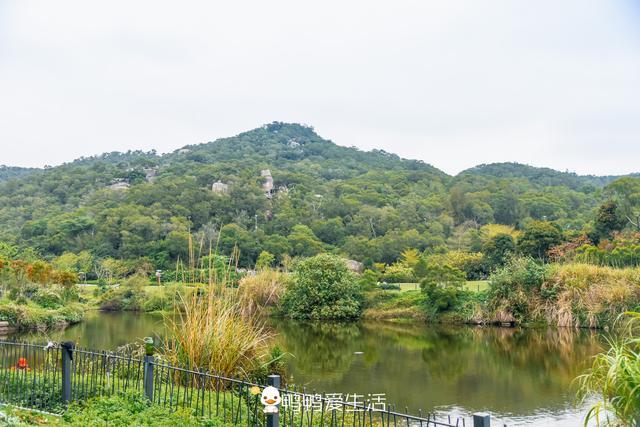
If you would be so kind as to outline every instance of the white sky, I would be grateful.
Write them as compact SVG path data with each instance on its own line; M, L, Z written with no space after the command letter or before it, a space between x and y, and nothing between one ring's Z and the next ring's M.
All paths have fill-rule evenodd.
M620 174L640 170L640 4L635 0L499 0L277 1L130 1L0 0L0 164L31 166L55 165L82 156L117 150L156 148L160 152L236 134L275 120L311 124L320 135L342 145L384 149L405 157L422 159L451 174L480 163L515 161L581 173Z

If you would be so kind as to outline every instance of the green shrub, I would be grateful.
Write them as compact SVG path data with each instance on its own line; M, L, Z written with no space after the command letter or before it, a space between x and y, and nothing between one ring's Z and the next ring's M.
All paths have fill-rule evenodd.
M466 275L462 270L447 264L443 265L433 264L426 269L425 276L420 283L420 287L425 297L425 305L427 316L434 320L442 313L456 309L460 304L462 298L466 293L463 287Z
M40 289L40 285L33 283L25 283L18 286L11 286L9 293L9 299L13 300L21 304L25 303L27 299L32 298L37 292Z
M99 301L100 309L107 311L139 311L143 310L143 306L146 299L146 295L144 288L147 282L147 276L139 274L126 279L120 286L110 289L101 296Z
M39 289L38 289L32 298L34 302L45 308L56 308L60 307L63 303L63 299L58 289L51 287L44 287Z
M88 426L102 426L119 427L138 426L161 427L180 426L185 427L206 426L210 427L227 425L219 420L203 420L196 417L186 410L180 410L172 411L168 408L152 404L141 394L129 393L93 399L83 403L75 403L64 413L62 425L83 427Z
M143 303L142 308L145 312L161 311L170 309L172 307L172 303L165 291L160 293L156 293L149 295Z
M517 258L509 260L506 265L490 276L489 283L489 310L494 313L495 320L502 321L532 321L532 297L540 294L545 278L548 274L548 267L537 263L532 258ZM549 298L558 292L551 287L545 287L544 295Z
M430 265L436 264L442 266L449 266L454 267L464 272L467 280L478 280L486 277L486 271L484 257L483 253L475 252L469 252L454 250L441 254L435 254L427 257L427 264Z
M389 266L385 269L382 279L387 282L392 283L401 283L414 282L415 280L414 272L412 268L406 265L400 263L396 263Z
M399 290L401 289L399 285L394 283L381 283L378 287L383 290Z
M363 272L358 281L359 285L364 289L372 290L376 288L380 277L379 273L370 269L368 269Z
M511 261L504 267L490 277L490 287L491 293L497 296L508 298L511 293L521 288L527 291L539 291L543 283L548 270L546 266L539 264L530 258L518 258Z
M97 285L93 292L94 296L98 297L104 294L109 290L107 281L103 278L102 278L98 280L97 281Z
M363 293L354 276L341 258L327 254L322 254L300 261L293 275L293 279L288 285L282 301L282 307L285 314L293 318L326 319L341 319L356 318L360 316L362 307Z
M448 265L436 265L428 266L425 276L420 284L422 291L426 298L426 307L429 315L434 316L440 313L452 310L458 306L461 298L465 293L463 286L465 282L465 273L461 270L455 267Z

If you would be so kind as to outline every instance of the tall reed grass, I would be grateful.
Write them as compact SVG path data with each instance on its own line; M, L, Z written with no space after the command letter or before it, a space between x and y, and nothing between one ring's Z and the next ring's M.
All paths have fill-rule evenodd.
M583 327L598 328L613 323L620 314L640 308L640 268L630 268L618 269L610 267L576 263L540 265L529 259L514 259L506 266L491 276L489 298L487 306L488 312L485 316L495 321L506 322L541 322L563 327Z
M552 265L549 276L545 281L545 289L557 294L556 299L546 299L543 306L546 318L553 324L560 326L585 327L600 327L607 323L612 323L622 313L636 308L640 302L640 268L629 268L619 269L608 267L585 264L570 263L572 264Z
M167 335L162 351L164 359L176 365L208 370L217 374L233 377L248 377L269 362L269 341L271 337L263 322L256 313L246 310L243 296L230 279L236 273L237 249L232 255L222 271L212 261L216 254L214 247L209 245L208 266L199 266L198 271L205 267L209 270L207 275L208 283L194 291L186 294L177 294L173 312L164 316ZM185 271L183 285L188 286L194 283L201 283L202 278L193 272L197 265L194 259L189 259L189 271ZM190 258L194 257L193 245L190 237L189 244Z
M243 304L245 315L252 315L264 312L265 309L276 307L280 301L286 289L287 283L290 279L288 274L276 270L264 269L251 276L247 276L240 280L239 284L240 298Z
M622 335L617 338L613 337L608 340L610 346L609 350L596 356L589 371L576 379L579 384L579 399L583 403L590 398L596 397L600 400L590 408L584 422L585 426L590 424L618 426L640 426L640 313L630 312L618 321L625 322Z

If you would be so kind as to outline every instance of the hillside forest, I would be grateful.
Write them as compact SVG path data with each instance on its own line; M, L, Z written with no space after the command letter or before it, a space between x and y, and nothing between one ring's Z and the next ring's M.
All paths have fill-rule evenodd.
M0 259L50 260L57 269L77 271L90 279L105 275L122 277L140 270L173 270L177 262L206 257L211 248L221 254L237 253L238 267L251 270L259 263L283 267L297 259L326 252L363 263L364 267L386 272L388 281L410 281L416 261L425 257L448 257L465 271L469 279L485 277L512 252L542 260L576 258L611 265L636 265L640 260L639 244L640 178L636 176L584 176L514 163L479 165L453 177L422 161L404 159L381 150L365 152L353 147L342 147L318 136L312 127L275 122L238 135L203 144L186 146L169 154L137 151L107 153L40 170L2 166L0 172Z

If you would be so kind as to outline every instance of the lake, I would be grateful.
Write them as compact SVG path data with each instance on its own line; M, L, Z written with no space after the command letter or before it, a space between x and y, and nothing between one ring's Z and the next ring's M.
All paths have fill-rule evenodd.
M363 395L384 393L387 402L397 404L398 409L416 412L418 408L445 413L466 414L478 411L489 411L497 421L511 425L579 425L586 410L574 407L572 380L588 366L591 357L603 348L603 333L585 330L501 328L464 326L458 327L417 324L408 325L382 322L336 323L309 323L270 318L267 325L275 331L277 344L288 353L288 371L295 383L316 391ZM89 312L84 322L64 330L50 333L47 337L28 335L28 339L74 340L78 345L93 349L111 349L163 331L162 317L150 314Z

